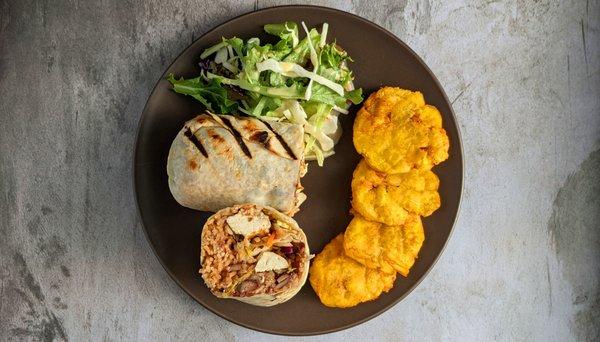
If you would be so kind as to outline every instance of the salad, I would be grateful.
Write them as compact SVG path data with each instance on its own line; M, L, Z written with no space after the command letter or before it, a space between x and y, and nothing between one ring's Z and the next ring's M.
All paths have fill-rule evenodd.
M324 22L320 32L314 28L309 30L303 21L301 25L304 37L300 39L299 24L292 22L264 25L264 31L279 38L275 44L263 43L256 36L245 41L236 37L226 39L207 49L200 56L201 75L192 79L176 78L172 73L167 77L175 92L191 96L203 104L207 110L220 114L242 114L268 121L279 121L302 124L305 130L305 159L316 160L321 167L324 159L334 153L334 146L341 135L338 114L347 114L350 105L362 103L362 89L353 89L353 73L346 64L352 60L344 50L334 42L327 43L328 24Z

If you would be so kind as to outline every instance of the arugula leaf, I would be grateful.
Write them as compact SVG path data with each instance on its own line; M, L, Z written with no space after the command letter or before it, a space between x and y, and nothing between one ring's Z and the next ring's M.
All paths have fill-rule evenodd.
M200 102L209 110L223 114L230 113L237 108L237 102L230 100L227 96L227 89L222 86L220 79L216 78L205 81L200 77L185 79L184 78L176 79L173 74L169 74L167 79L172 85L175 92L182 94L191 96Z

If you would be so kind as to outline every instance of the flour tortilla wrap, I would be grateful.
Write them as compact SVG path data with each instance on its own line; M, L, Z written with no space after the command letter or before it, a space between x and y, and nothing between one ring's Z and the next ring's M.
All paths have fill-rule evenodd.
M219 298L231 298L250 304L260 306L271 306L282 303L292 298L306 282L309 268L309 249L306 236L293 219L270 207L265 207L252 204L245 204L223 209L210 217L203 228L201 239L201 266L200 273L211 292Z
M215 212L220 209L241 203L252 203L273 207L289 215L293 215L305 198L300 181L306 170L304 159L304 131L301 125L277 122L264 122L256 118L208 114L200 115L186 123L174 140L170 149L167 163L168 183L172 194L180 205L199 210Z

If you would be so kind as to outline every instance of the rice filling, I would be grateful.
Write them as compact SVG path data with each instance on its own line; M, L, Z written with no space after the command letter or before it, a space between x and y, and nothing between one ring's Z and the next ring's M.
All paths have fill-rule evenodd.
M266 294L273 295L297 286L301 279L307 259L306 247L299 233L287 224L271 216L268 212L250 204L240 206L237 211L225 215L217 216L205 225L203 235L203 250L204 256L200 273L209 287L213 292L232 297L247 297L259 294ZM251 218L259 218L265 215L269 218L270 225L269 229L244 230L244 234L239 234L239 227L233 230L228 222L237 222L244 221L239 219L231 220L230 217L241 216Z

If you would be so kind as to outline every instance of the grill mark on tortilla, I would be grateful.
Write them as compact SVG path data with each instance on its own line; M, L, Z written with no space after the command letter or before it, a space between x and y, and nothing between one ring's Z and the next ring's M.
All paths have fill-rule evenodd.
M229 119L222 117L221 118L221 119L225 125L229 128L232 134L236 140L238 144L244 153L248 158L252 158L250 151L244 141L241 135L234 127L231 123Z
M269 149L269 143L268 145L269 140L269 136L268 132L264 131L259 131L251 135L249 139L253 141L257 142L261 144L266 148Z
M218 145L218 143L223 143L225 142L224 138L214 131L215 130L210 129L208 130L207 131L208 135L215 141L216 141Z
M184 134L195 146L202 154L204 157L208 158L208 154L204 147L194 134L193 134L189 128L187 128L187 129L184 133Z
M265 121L263 121L263 123L275 136L284 148L287 153L293 160L297 160L296 156L290 147L280 134L274 131L272 127Z

